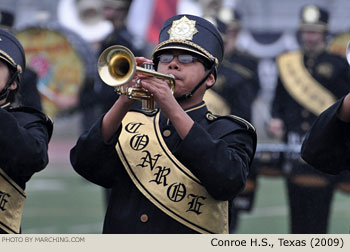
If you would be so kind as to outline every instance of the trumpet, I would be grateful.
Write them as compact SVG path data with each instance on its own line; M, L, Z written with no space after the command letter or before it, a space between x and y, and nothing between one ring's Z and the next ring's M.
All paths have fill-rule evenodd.
M175 77L172 75L168 75L159 73L153 69L153 63L144 63L142 67L137 66L134 54L126 47L119 45L113 45L104 50L99 57L97 66L99 75L103 82L108 85L114 87L116 92L120 95L126 95L129 99L140 100L142 101L142 109L145 111L152 111L155 109L153 96L149 92L149 91L141 87L138 82L135 86L123 88L125 84L129 83L136 73L139 73L150 76L154 76L158 78L168 80L169 86L173 94L175 87Z

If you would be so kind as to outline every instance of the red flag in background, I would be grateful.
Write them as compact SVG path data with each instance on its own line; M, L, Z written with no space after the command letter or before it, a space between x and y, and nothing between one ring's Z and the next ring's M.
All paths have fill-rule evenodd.
M153 16L149 26L147 36L147 40L148 42L153 44L157 44L160 30L162 25L164 21L173 16L177 14L177 6L178 0L166 0L168 1L160 0L154 0L154 7Z

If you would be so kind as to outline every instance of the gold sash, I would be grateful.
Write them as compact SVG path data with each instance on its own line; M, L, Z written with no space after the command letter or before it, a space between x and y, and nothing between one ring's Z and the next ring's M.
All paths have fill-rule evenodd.
M330 106L336 101L336 97L327 89L324 87L313 78L304 66L302 54L298 51L294 51L282 55L277 59L277 63L280 71L281 79L286 89L293 98L300 104L305 108L317 116L318 115Z
M217 115L226 115L230 114L231 109L227 103L224 98L217 93L211 89L208 89L205 93L203 100L204 100L207 106L210 111Z
M5 232L10 233L20 233L20 228L22 215L26 194L21 187L16 184L0 167L0 228L4 230Z
M116 149L121 160L130 177L139 190L157 207L175 220L200 233L228 233L228 201L217 201L211 197L198 179L185 167L179 162L167 147L161 134L159 127L159 113L155 116L150 117L136 112L129 112L122 121L123 128L118 141L116 145Z

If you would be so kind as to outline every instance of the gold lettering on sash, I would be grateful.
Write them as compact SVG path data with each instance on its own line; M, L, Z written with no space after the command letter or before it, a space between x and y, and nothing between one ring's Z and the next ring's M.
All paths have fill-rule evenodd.
M330 106L336 101L336 97L327 89L315 80L307 70L303 63L303 55L298 51L290 52L282 55L277 59L277 63L279 68L281 79L284 86L290 95L302 106L317 116Z
M10 233L20 233L20 227L25 198L26 198L26 195L22 188L17 185L0 167L0 228L4 230L5 232Z
M128 112L123 121L123 128L116 146L116 149L123 164L130 177L136 186L154 205L174 219L192 229L201 233L228 233L228 201L218 201L212 198L196 177L185 167L179 162L167 147L160 132L159 125L159 113L155 116L151 117L135 112Z

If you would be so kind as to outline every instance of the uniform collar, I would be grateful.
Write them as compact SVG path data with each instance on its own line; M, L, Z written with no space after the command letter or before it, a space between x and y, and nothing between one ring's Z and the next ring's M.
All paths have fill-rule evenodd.
M203 101L198 104L194 106L188 108L184 110L194 121L198 121L199 120L203 117L205 117L205 115L208 110L204 101Z
M202 119L204 117L205 119L205 116L208 111L207 107L204 101L203 101L198 104L190 107L184 110L194 121L198 121ZM165 124L169 125L170 123L168 119L163 116L165 115L161 114L161 120L164 120L168 122Z

